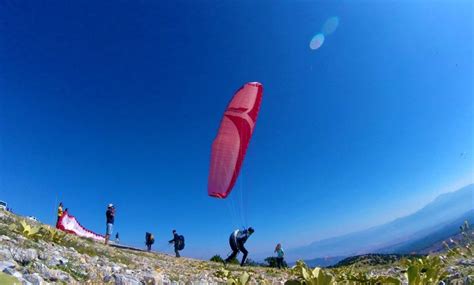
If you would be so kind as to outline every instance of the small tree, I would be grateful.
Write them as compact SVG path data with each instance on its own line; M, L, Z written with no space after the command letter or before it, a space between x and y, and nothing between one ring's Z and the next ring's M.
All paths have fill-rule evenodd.
M276 257L268 257L263 260L268 264L269 267L273 267L273 268L277 267L277 264Z
M271 257L267 257L264 261L268 264L268 267L271 267L276 268L277 266L277 258L272 256ZM288 266L285 260L283 260L283 267L288 267Z
M235 257L228 262L228 263L233 264L240 264L239 260Z
M247 258L245 262L245 265L250 266L261 266L263 265L249 258Z
M221 263L225 262L224 261L224 260L220 255L216 254L217 255L212 256L210 260L211 261ZM239 264L241 263L237 260L238 259L234 257L233 259L232 259L227 263L232 264Z
M225 262L224 261L221 256L216 254L217 255L215 255L212 257L211 257L210 261L221 263Z

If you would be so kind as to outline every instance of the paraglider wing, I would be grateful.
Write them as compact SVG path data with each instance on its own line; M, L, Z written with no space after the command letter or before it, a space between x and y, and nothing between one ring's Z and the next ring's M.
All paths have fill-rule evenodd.
M99 241L104 241L104 236L100 235L89 230L85 228L77 221L75 217L71 215L70 215L66 210L60 218L56 226L56 227L61 230L82 237L90 238Z
M226 198L231 191L237 179L248 145L254 129L258 114L263 94L263 84L256 82L250 82L241 87L235 94L227 107L221 122L217 135L212 144L210 168L208 180L208 195L217 198Z

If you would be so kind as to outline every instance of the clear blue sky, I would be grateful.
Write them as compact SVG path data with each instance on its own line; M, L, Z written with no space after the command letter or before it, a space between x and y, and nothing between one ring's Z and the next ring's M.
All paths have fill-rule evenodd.
M186 236L187 247L183 255L206 258L218 253L225 256L228 252L227 238L233 229L245 223L256 228L256 233L248 243L250 252L270 255L276 241L288 248L333 235L379 224L414 211L440 193L472 181L473 165L473 5L472 1L313 1L143 1L0 1L0 199L8 201L17 213L35 216L47 223L54 224L56 205L61 200L83 224L94 231L103 232L105 206L111 202L117 205L116 229L125 243L141 245L145 231L153 231L157 237L156 249L172 251L165 243L174 227ZM261 81L264 85L264 96L258 122L243 165L242 174L228 202L206 196L210 148L224 110L234 91L247 81ZM339 16L340 24L318 50L310 50L309 42L330 16ZM233 215L233 206L245 216ZM239 203L241 190L244 203Z

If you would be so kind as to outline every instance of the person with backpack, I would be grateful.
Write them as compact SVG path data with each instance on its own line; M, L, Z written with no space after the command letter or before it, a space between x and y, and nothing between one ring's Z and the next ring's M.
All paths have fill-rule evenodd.
M115 208L113 204L109 204L107 208L106 215L106 227L105 244L107 245L109 241L111 234L112 236L114 222L115 216Z
M243 253L243 257L241 261L241 266L244 266L244 264L248 254L248 252L244 246L244 245L249 237L254 233L254 229L251 227L247 228L249 229L240 230L236 230L230 235L229 239L229 243L232 250L232 254L226 259L224 263L226 264L236 257L238 255L239 251Z
M146 232L145 241L145 243L147 247L147 251L151 252L151 246L153 245L155 240L153 234L148 232Z
M178 235L178 234L175 229L172 231L173 235L173 239L169 241L170 245L172 243L174 243L174 249L176 256L176 257L180 257L179 251L184 249L184 238L182 235Z
M276 246L274 253L275 251L276 255L276 259L277 267L280 269L284 267L284 262L283 264L284 256L284 252L280 243Z

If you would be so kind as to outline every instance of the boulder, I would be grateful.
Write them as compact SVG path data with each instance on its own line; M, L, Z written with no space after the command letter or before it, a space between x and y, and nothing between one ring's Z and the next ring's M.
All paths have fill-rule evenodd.
M163 277L159 274L152 274L149 273L142 275L140 278L142 284L149 285L154 285L161 284L162 278Z
M49 257L46 262L49 267L55 267L53 266L63 265L67 263L68 263L68 259L67 259L60 255L54 255L50 257Z
M123 269L119 266L117 265L113 265L115 266L112 266L112 272L117 273L121 271Z
M42 277L37 273L32 273L34 274L25 274L23 277L24 279L34 285L44 285L45 283Z
M458 262L459 265L470 266L474 266L474 258L472 259L460 259Z
M64 283L68 283L73 280L67 273L60 270L55 270L53 269L49 271L49 277L48 279L52 281L59 281Z
M464 283L467 284L474 284L474 275L469 275L464 278Z
M8 267L2 270L3 273L13 276L17 278L21 278L24 276L19 272L14 269L15 268L10 268Z
M103 282L107 283L112 281L113 277L110 275L105 275L103 279Z
M7 236L3 235L1 235L0 238L0 242L3 243L8 242L17 243L16 241Z
M14 260L23 266L27 265L38 258L38 254L36 250L34 249L23 249L19 248L12 254Z
M141 282L136 278L130 275L116 274L113 275L115 281L115 285L141 285Z
M7 247L2 247L2 245L0 242L0 258L3 260L11 259L12 257L12 255L10 251Z
M17 266L16 265L13 261L0 261L0 271L2 271L6 268L10 268L13 269Z
M40 263L36 263L33 267L40 275L43 279L50 281L57 282L55 281L65 282L69 282L72 278L65 272L60 270L48 268L46 265Z

